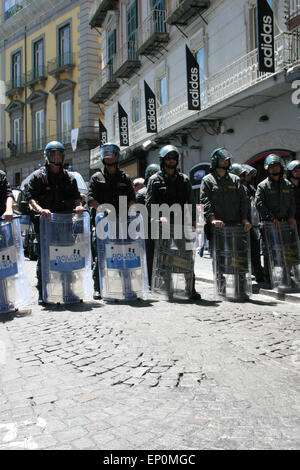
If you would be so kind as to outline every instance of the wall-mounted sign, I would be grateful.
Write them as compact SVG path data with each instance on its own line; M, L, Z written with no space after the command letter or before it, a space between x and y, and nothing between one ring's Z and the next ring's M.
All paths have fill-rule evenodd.
M186 57L187 79L187 84L188 106L188 110L201 110L200 85L200 76L199 65L197 61L192 53L186 45Z
M121 146L129 146L129 141L128 120L128 115L118 101L118 109L119 125L120 145Z
M101 120L99 120L99 140L100 146L104 145L107 141L107 130L105 126L103 124Z
M274 21L273 12L267 0L257 0L257 15L256 19L257 23L257 35L258 57L258 70L261 72L265 72L274 73L275 71L274 39Z
M191 184L194 189L196 189L200 187L201 183L202 180L205 175L209 173L210 165L210 163L205 162L201 162L190 169L189 175Z
M146 119L147 133L157 133L157 123L156 104L156 100L155 95L151 89L146 82L144 80L145 99Z

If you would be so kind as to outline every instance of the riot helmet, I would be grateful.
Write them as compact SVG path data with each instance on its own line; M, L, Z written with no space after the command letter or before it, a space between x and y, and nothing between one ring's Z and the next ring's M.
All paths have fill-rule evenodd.
M284 169L284 165L282 160L281 157L275 154L271 154L267 156L264 162L264 168L270 176L277 177L278 176L283 176ZM276 173L273 173L270 175L270 166L274 166L272 165L280 165L280 171Z
M115 143L111 142L107 142L100 147L100 156L102 161L104 165L110 166L117 165L119 161L120 154L120 150L119 146ZM115 160L111 163L110 161L111 159Z
M300 161L298 160L294 160L290 162L289 162L287 166L286 167L287 177L290 181L291 178L293 178L296 180L300 180L300 175L298 176L296 176L292 175L292 173L295 169L299 169L300 171Z
M178 150L176 146L171 145L167 145L163 147L162 147L159 153L161 167L165 167L171 169L176 169L177 166L179 161L179 157L180 155ZM173 164L169 163L169 160L171 160L176 161L176 164Z
M219 168L219 159L228 160L229 158L229 165L228 169L231 166L233 158L232 154L224 147L223 147L215 149L213 152L212 152L210 157L211 163L211 168L214 169Z
M239 177L244 173L246 173L246 170L243 165L242 165L238 163L233 163L235 164L232 164L229 170L229 172L234 174Z
M244 166L246 173L246 175L250 175L254 178L256 177L257 173L257 172L256 168L253 167L247 164L242 165Z
M148 180L152 175L156 173L160 170L160 166L157 164L150 164L146 167L145 174L145 180Z
M61 168L63 168L64 161L65 155L65 149L62 143L57 141L50 141L46 146L44 150L45 164L47 165L52 164Z

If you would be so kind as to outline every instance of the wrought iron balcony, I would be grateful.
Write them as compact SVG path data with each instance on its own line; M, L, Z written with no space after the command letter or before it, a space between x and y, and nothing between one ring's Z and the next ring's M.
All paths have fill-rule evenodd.
M118 50L114 57L113 62L113 69L114 75L118 78L129 78L135 71L141 67L141 63L136 52L136 41L128 41L123 47Z
M201 111L208 110L213 106L246 90L289 68L293 65L300 64L300 36L293 33L282 33L275 37L275 45L274 49L275 57L275 74L261 73L258 70L257 49L239 59L216 73L201 83ZM164 106L158 106L157 111L157 117L158 133L198 113L197 111L188 110L187 95L186 89L179 94L175 96ZM149 138L150 133L147 135L145 118L142 118L139 122L132 124L129 130L130 138L130 144L133 145ZM254 92L249 90L250 95Z
M7 20L29 4L30 4L32 0L18 0L13 3L15 4L5 11L4 16L4 21L6 21Z
M43 65L40 66L36 67L29 71L26 76L26 85L32 86L36 83L42 83L46 80L47 76L46 67Z
M18 94L20 95L25 86L26 81L26 77L25 74L21 74L21 75L14 78L6 82L6 94L8 97L12 97L13 95Z
M163 48L165 43L169 42L169 38L168 27L165 21L165 10L152 10L151 14L148 16L141 26L137 29L137 54L142 55L155 55L155 53Z
M90 84L89 93L89 99L94 103L104 103L106 99L108 99L115 91L120 86L113 72L113 64L111 63L106 65L100 72L99 76Z
M62 72L69 72L74 68L75 64L75 53L67 52L68 53L61 54L47 63L47 70L49 75L58 75Z
M290 31L294 29L299 26L300 26L300 0L285 0L285 10L286 22L287 26Z
M210 0L167 0L166 5L166 23L173 25L176 24L180 25L184 25L188 23L197 13L200 13L207 9L210 5Z
M114 10L118 9L118 0L95 0L95 1L91 9L89 20L89 23L91 27L101 27L108 11L110 10Z

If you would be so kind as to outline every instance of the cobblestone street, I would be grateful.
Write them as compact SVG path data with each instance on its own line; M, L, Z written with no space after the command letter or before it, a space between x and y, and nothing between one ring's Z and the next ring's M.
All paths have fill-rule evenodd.
M240 304L216 301L212 285L198 282L197 288L204 300L195 304L162 302L152 299L131 304L95 302L64 307L38 307L36 290L32 287L32 304L30 310L0 317L0 367L1 373L0 436L0 449L257 449L300 449L299 386L300 342L298 305L281 301L256 294L248 303ZM25 260L32 286L34 285L35 263Z

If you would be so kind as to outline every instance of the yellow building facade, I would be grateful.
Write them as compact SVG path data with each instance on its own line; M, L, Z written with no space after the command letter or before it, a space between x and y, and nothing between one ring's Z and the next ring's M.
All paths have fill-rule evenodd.
M0 5L1 18L0 31L0 142L0 168L6 171L8 178L12 185L19 185L24 178L44 162L43 151L46 144L53 139L63 143L66 149L65 166L81 173L86 180L90 177L90 150L99 144L98 122L102 112L101 108L88 100L89 85L96 75L101 59L101 37L96 30L91 31L88 25L91 2L87 1L36 0L14 1L1 0Z

